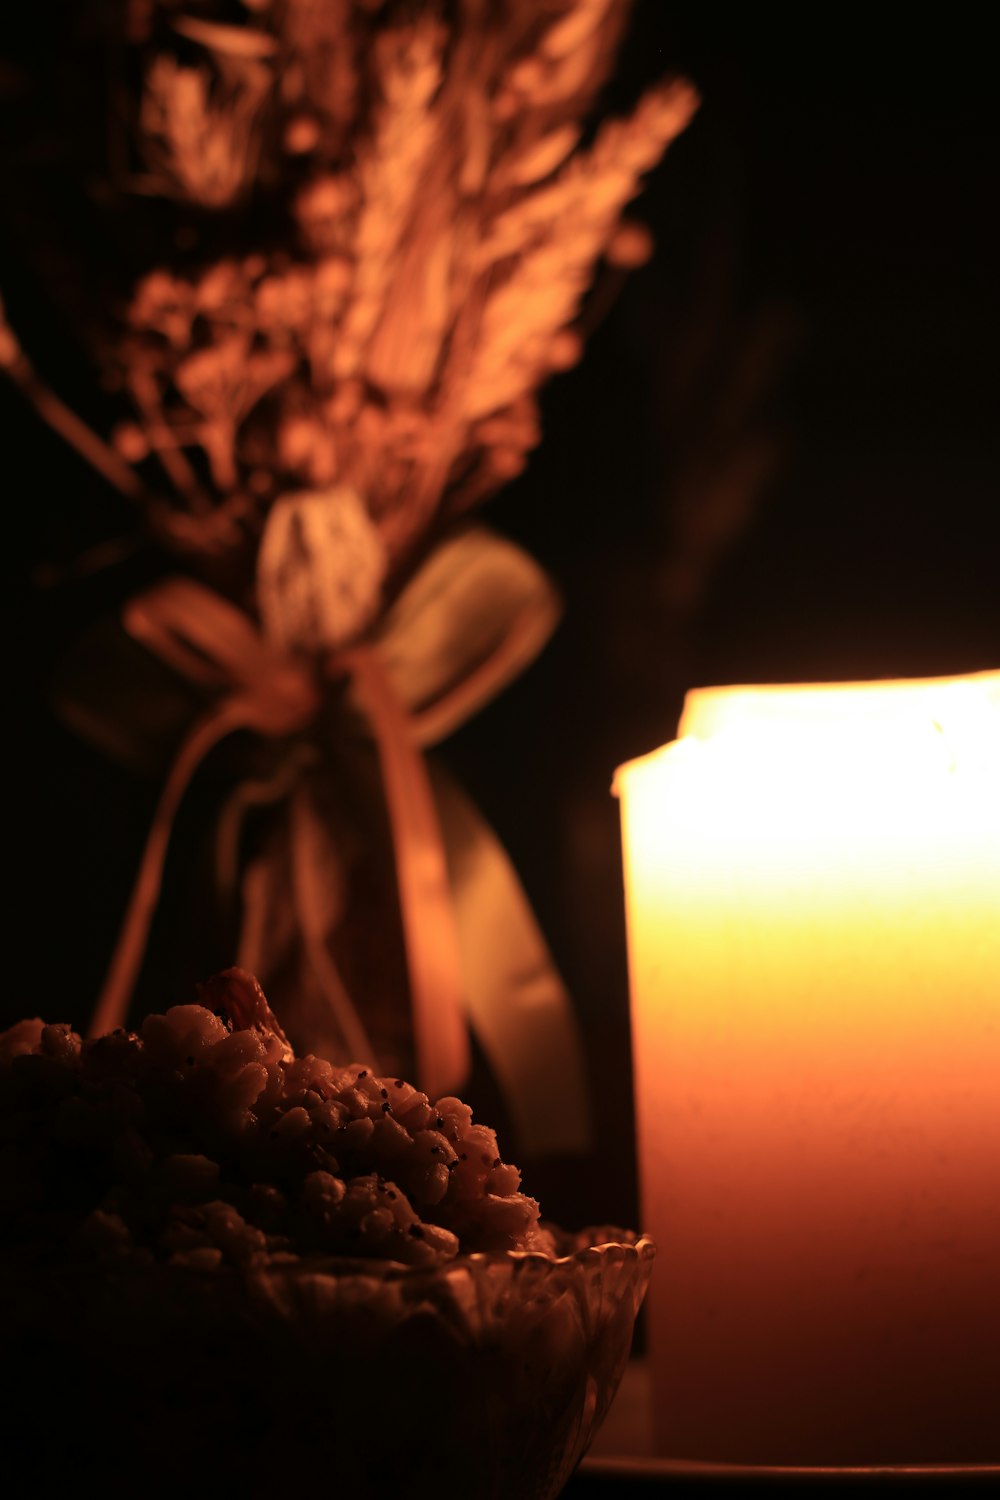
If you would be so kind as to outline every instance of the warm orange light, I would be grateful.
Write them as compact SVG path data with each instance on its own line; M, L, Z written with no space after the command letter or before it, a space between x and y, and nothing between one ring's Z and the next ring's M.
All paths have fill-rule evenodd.
M832 686L703 690L688 695L678 741L620 769L643 1221L661 1247L649 1308L658 1446L674 1456L767 1462L844 1463L995 1460L1000 1454L1000 672L955 679Z

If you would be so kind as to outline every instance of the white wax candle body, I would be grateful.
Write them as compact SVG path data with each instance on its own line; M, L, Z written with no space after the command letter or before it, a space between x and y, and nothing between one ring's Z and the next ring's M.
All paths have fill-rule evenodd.
M659 1449L674 1456L768 1463L846 1463L995 1460L1000 1452L1000 762L980 736L966 737L960 701L949 719L939 690L940 709L917 735L908 721L902 762L891 733L877 750L856 732L874 719L864 689L840 690L847 732L824 730L821 755L812 733L746 721L703 742L692 737L625 768L621 776L643 1226L657 1238L660 1258L649 1302ZM900 704L913 702L915 684L886 689Z

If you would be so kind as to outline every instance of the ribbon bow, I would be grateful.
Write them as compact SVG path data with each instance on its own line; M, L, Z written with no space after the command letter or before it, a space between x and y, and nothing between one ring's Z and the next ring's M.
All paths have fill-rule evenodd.
M296 738L312 727L331 683L343 680L375 743L390 826L410 990L417 1078L431 1098L458 1089L469 1069L468 1016L494 1068L526 1150L580 1149L587 1140L587 1117L581 1051L567 998L505 854L474 808L440 770L430 773L422 751L462 722L532 660L558 617L558 600L544 575L520 550L477 527L444 541L394 603L371 641L332 653L316 666L278 650L242 611L203 585L186 578L169 578L128 603L122 617L127 634L211 700L181 741L163 787L107 977L92 1020L93 1034L123 1024L155 912L173 823L186 789L202 761L223 738L239 729L274 739ZM374 1056L362 1019L354 1009L325 948L324 934L306 918L304 936L311 963L350 1050L363 1060ZM434 644L446 636L454 641L448 671L432 668ZM482 609L486 597L503 600L498 612ZM464 612L461 631L454 630L456 608Z

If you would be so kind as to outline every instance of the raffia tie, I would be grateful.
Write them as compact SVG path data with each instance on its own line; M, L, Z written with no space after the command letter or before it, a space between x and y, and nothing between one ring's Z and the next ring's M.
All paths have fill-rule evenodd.
M273 739L301 735L316 718L326 682L350 676L376 745L392 836L411 997L418 1082L432 1098L456 1089L468 1075L469 1055L459 950L444 848L428 776L412 722L393 689L375 647L357 645L329 656L318 675L301 661L276 649L235 605L191 579L169 579L129 603L123 615L127 631L181 676L220 695L191 728L175 757L159 799L113 956L90 1026L90 1035L99 1035L123 1024L146 948L175 817L190 780L211 750L230 733L245 729Z

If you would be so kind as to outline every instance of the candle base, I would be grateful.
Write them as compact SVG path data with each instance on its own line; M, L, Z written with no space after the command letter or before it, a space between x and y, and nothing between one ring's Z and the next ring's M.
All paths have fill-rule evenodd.
M878 1465L797 1465L788 1459L756 1464L658 1456L654 1446L652 1380L649 1360L637 1359L630 1361L621 1381L619 1392L575 1480L565 1492L566 1496L612 1493L612 1487L674 1477L751 1481L814 1480L819 1484L850 1482L853 1488L868 1478L879 1483L906 1482L978 1484L1000 1484L1000 1450L995 1455L997 1462L919 1463L913 1461Z

